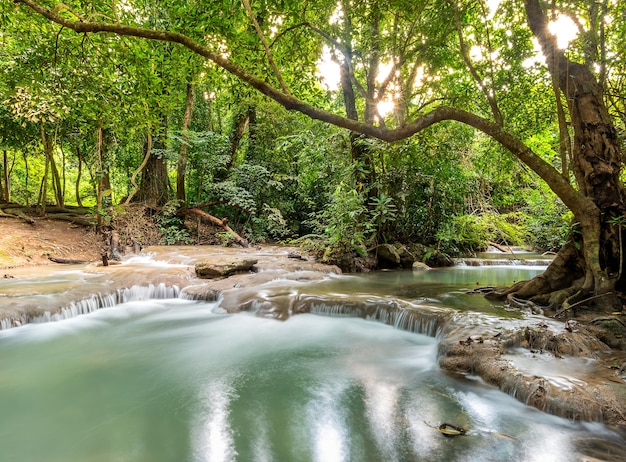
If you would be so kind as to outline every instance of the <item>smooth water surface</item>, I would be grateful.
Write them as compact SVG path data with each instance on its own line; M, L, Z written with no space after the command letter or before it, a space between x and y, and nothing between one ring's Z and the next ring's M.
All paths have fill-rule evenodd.
M395 297L417 303L422 303L456 309L462 311L471 311L509 317L519 315L519 312L508 312L502 303L490 301L480 294L468 294L474 290L485 287L507 286L517 282L530 279L544 272L546 267L516 265L514 266L461 266L433 269L426 271L393 271L344 275L333 277L318 284L315 290L322 294L360 295L367 294L383 297Z
M216 315L214 304L171 299L125 303L66 321L30 325L0 332L0 459L4 461L90 462L129 461L484 461L575 461L583 454L606 457L623 443L618 434L600 424L580 424L543 414L472 378L453 378L438 371L435 339L361 319L300 315L283 322L256 317L252 314ZM470 429L468 436L446 438L436 428L445 421Z

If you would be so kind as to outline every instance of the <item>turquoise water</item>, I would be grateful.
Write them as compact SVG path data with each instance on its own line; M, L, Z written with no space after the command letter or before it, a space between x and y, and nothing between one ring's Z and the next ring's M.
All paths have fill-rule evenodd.
M0 332L0 461L103 461L504 461L578 461L585 454L611 461L624 450L622 435L600 424L580 424L544 414L470 377L450 377L437 368L435 339L362 319L299 315L282 322L256 317L252 314L222 315L215 313L216 304L170 299L126 303L60 322L33 324ZM467 436L447 438L435 428L445 421L471 430ZM384 276L380 285L393 284Z

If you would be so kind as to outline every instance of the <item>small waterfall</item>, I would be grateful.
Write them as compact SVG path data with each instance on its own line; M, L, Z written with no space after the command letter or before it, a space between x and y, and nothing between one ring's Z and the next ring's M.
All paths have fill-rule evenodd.
M457 258L453 259L455 266L467 266L471 267L494 266L547 266L551 263L552 259L544 259L538 258L532 259L526 258L522 259L514 258L475 258Z
M91 297L74 302L54 313L47 311L40 315L29 316L25 314L21 314L17 319L11 317L0 320L0 330L16 327L29 323L37 323L54 322L72 318L81 315L90 313L100 309L113 307L119 304L135 301L140 301L156 299L187 298L176 285L169 287L162 283L155 285L151 284L147 286L142 286L136 285L129 288L120 289L110 294L96 294Z
M415 333L427 335L431 337L437 337L443 323L444 317L438 314L425 311L421 311L411 308L405 308L399 307L393 311L385 307L378 307L371 316L367 316L366 319L377 321L392 326L397 329Z
M18 327L28 322L28 317L24 314L20 314L16 317L14 316L0 319L0 330L4 330L9 329L14 327Z
M445 321L447 315L435 311L428 307L405 307L400 301L366 300L359 303L352 300L329 300L317 299L305 303L305 307L301 306L298 312L308 312L312 314L336 317L357 317L390 325L397 329L436 337Z
M321 315L333 317L364 317L362 309L355 307L351 305L339 304L340 303L333 304L319 303L311 304L310 311L311 314Z

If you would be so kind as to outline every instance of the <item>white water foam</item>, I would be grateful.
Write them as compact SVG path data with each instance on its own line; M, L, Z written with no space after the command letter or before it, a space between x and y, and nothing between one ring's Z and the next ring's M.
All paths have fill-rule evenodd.
M70 319L82 315L90 313L103 308L111 308L117 305L133 301L143 301L157 299L187 298L176 285L169 287L162 283L157 285L152 284L145 286L136 285L129 288L120 289L113 293L109 294L95 294L91 297L70 303L67 307L63 307L59 312L53 313L46 311L42 315L30 317L22 313L18 319L6 318L0 320L0 330L3 330L21 326L30 323L38 323L55 322Z

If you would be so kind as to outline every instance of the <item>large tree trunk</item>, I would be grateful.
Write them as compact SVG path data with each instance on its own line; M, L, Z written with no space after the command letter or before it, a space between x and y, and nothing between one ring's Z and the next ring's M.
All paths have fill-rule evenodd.
M579 225L580 236L572 235L571 244L564 247L544 275L508 291L512 295L547 302L554 308L565 306L587 299L602 307L609 309L621 309L622 304L618 296L623 287L622 254L622 223L625 217L624 191L618 175L622 164L616 131L603 100L602 89L588 66L570 61L556 45L556 38L548 31L548 21L537 0L525 0L528 22L533 33L537 37L547 61L549 70L567 101L571 124L574 134L572 154L572 166L579 193L589 199L593 206L586 205L570 207Z
M153 137L153 148L151 153L143 170L139 189L134 199L135 202L142 202L150 206L157 207L161 207L169 201L171 187L169 182L167 165L165 153L166 149L165 135L167 124L167 119L163 117L162 125L163 131L158 135Z
M135 198L135 202L142 202L150 206L160 207L164 205L169 201L170 187L167 171L167 164L164 155L153 155L149 157L142 173L142 177L139 190ZM163 152L164 148L164 144L162 139L157 139L154 143L154 149Z

